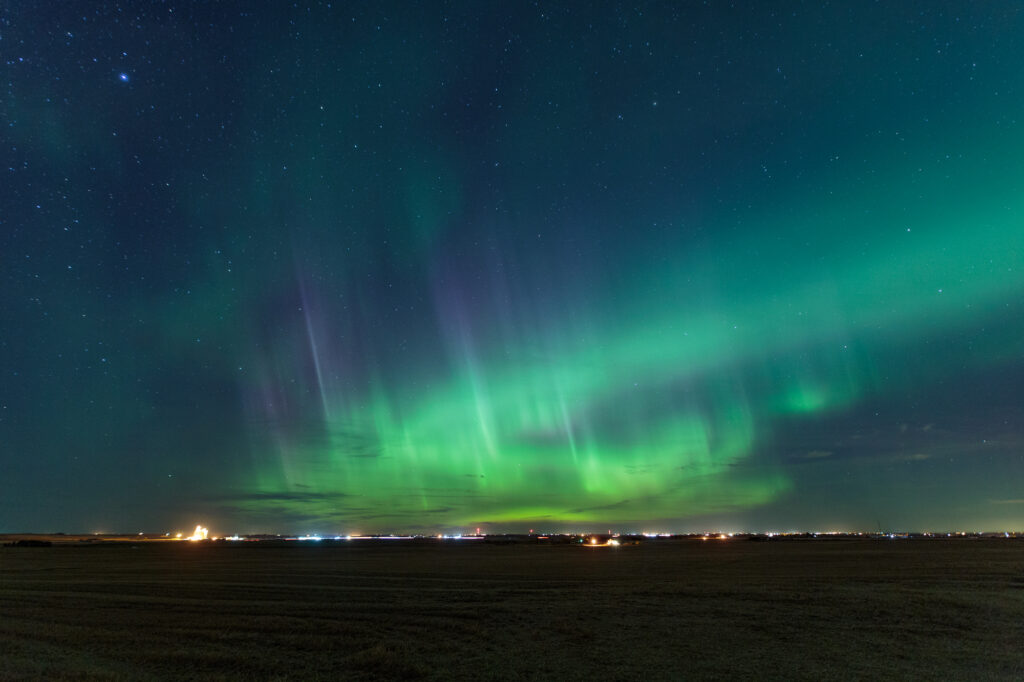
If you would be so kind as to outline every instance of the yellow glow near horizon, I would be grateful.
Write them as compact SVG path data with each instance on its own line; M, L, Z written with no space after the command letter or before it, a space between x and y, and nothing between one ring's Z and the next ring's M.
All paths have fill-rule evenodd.
M197 525L192 535L186 539L190 541L197 541L204 540L208 539L208 535L209 533L208 529L200 525Z

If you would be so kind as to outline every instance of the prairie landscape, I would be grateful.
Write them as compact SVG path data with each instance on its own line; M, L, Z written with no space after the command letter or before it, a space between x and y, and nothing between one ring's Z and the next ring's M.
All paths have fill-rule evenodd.
M631 547L503 546L481 543L277 543L107 543L100 546L0 547L0 679L445 679L1021 679L1024 666L1024 541L991 539L917 541L653 542Z

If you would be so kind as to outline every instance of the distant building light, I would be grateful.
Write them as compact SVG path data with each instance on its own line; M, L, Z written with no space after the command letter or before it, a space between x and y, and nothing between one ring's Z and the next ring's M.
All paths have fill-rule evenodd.
M192 536L186 538L191 541L196 541L207 540L209 532L207 528L197 525L194 532Z

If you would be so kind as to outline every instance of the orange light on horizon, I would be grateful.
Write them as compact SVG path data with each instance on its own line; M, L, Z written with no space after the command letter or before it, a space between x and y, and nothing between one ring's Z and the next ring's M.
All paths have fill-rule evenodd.
M599 540L596 538L591 538L590 543L585 543L581 545L588 548L614 547L621 545L620 541L614 539L610 539L603 543L599 543Z
M209 532L207 528L197 525L193 534L193 535L185 539L191 541L196 541L207 540Z

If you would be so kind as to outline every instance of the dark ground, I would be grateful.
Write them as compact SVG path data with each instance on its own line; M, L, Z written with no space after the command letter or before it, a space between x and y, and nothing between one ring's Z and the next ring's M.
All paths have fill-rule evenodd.
M520 679L1024 679L1024 540L904 540L900 541L712 541L591 549L574 546L496 546L479 543L437 545L379 544L262 546L184 543L38 548L0 548L0 679L327 679L348 678Z

